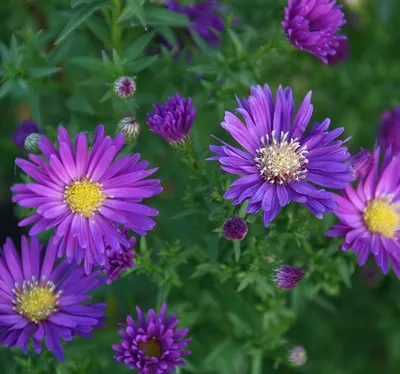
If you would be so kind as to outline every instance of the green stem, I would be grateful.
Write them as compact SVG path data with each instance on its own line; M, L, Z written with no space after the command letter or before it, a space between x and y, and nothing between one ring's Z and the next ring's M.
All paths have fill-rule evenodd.
M122 31L120 26L118 22L118 20L121 14L121 4L120 0L112 0L113 7L112 11L111 32L111 40L112 46L120 55L121 49L121 41Z

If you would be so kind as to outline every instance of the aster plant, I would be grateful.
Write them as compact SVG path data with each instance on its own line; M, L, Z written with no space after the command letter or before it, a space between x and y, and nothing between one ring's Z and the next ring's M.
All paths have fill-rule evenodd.
M140 235L144 235L155 226L155 221L149 217L158 215L158 211L140 203L143 199L159 194L162 190L157 179L145 179L155 172L158 168L146 170L148 162L140 161L140 154L122 157L114 161L124 146L125 138L120 134L113 138L104 135L104 126L98 126L92 148L88 149L87 135L83 133L77 134L74 145L71 141L68 133L62 126L58 130L58 139L59 149L55 148L48 138L42 136L38 145L44 157L29 155L30 161L18 158L15 163L37 183L16 184L11 188L14 193L13 201L24 207L35 208L35 213L19 222L19 226L34 224L29 232L32 237L51 228L55 228L54 240L58 247L58 256L66 255L68 262L75 260L79 264L84 260L85 271L89 274L94 264L106 265L106 246L117 251L122 247L129 247L129 239L118 230L119 225L132 230Z
M82 267L62 261L56 264L57 245L51 239L46 249L42 246L36 237L31 238L30 242L23 236L21 240L21 257L10 239L7 239L0 257L0 342L9 348L18 347L27 355L29 341L32 340L34 352L39 355L42 351L42 341L45 340L46 346L49 351L53 352L58 360L63 360L64 356L61 341L71 341L74 336L92 338L92 329L103 326L105 318L104 312L105 304L94 303L90 304L84 303L92 298L87 294L104 283L98 270L86 276Z
M275 268L274 277L274 281L277 288L284 290L290 290L296 287L298 283L302 280L304 274L303 269L287 265L283 265L276 269Z
M221 125L239 144L243 149L238 149L219 139L221 146L211 145L209 149L217 155L208 159L219 161L222 170L241 177L233 182L224 196L225 199L233 199L232 204L236 205L248 200L247 213L256 213L262 208L264 223L266 227L277 215L281 208L293 201L303 204L318 218L322 218L324 212L330 212L337 206L330 192L318 188L313 185L337 189L344 188L353 178L350 168L345 162L350 155L342 141L335 139L343 133L343 127L328 132L330 120L326 119L320 123L316 123L308 133L304 133L312 116L311 91L307 94L295 116L292 89L279 87L275 100L268 85L251 87L251 96L247 99L238 99L239 107L236 111L244 118L245 124L231 112L226 112L224 120Z
M342 195L333 195L338 205L334 212L340 222L334 225L327 235L333 237L343 237L341 248L344 252L350 249L358 255L358 264L361 266L365 264L372 253L376 262L384 274L388 274L390 262L398 278L400 278L400 248L399 244L400 232L400 209L399 202L400 176L398 172L400 165L400 160L398 156L392 157L391 152L386 152L380 166L380 148L376 147L373 156L373 166L364 179L358 179L356 189L349 185L344 189Z

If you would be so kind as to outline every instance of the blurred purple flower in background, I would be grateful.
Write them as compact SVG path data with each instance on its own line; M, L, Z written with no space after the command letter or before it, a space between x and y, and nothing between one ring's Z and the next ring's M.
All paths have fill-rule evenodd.
M400 106L396 106L392 111L385 111L382 116L381 121L379 133L379 145L385 149L391 147L392 151L396 154L400 152Z
M22 151L25 151L25 139L30 135L34 133L40 133L40 131L35 121L31 120L23 120L18 126L12 136L12 140L17 147Z
M369 172L373 166L373 157L372 152L361 148L360 152L353 156L348 159L347 163L350 165L352 172L356 179L360 179L366 176Z

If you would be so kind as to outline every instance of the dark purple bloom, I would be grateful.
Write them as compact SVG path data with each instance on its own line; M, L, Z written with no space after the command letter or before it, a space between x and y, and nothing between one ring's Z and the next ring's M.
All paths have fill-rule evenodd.
M47 349L54 353L58 360L63 360L64 356L60 340L71 341L74 336L92 337L91 333L94 328L103 327L105 318L104 312L105 304L83 304L91 298L88 293L103 284L104 280L99 277L101 271L96 271L89 275L85 275L84 270L79 266L69 264L63 261L56 265L57 247L52 239L44 251L36 236L31 239L30 244L23 235L22 240L22 259L19 255L11 240L7 238L0 261L0 342L10 348L15 346L21 348L27 355L29 342L32 337L35 354L40 354L42 350L41 341L45 339Z
M223 227L222 227L225 238L231 240L235 241L239 241L243 240L247 233L248 229L246 222L241 218L237 216L230 218L224 222Z
M12 140L17 147L22 151L26 151L24 146L26 138L30 135L34 133L39 133L40 131L38 127L34 121L32 120L24 120L20 124L15 131L12 136Z
M135 266L133 260L135 256L134 248L136 243L136 238L132 237L129 241L129 246L127 247L121 246L119 251L107 247L106 254L106 265L103 267L107 275L107 279L106 283L110 284L119 278L122 272L126 272L129 268L133 268Z
M114 84L114 90L116 95L121 98L124 99L131 98L129 97L133 96L136 91L136 85L133 79L129 77L124 76L117 79Z
M285 265L283 265L278 268L275 271L274 277L275 285L279 288L283 290L290 290L296 287L303 277L304 273L302 269L296 267Z
M189 330L187 329L176 330L179 323L175 314L167 316L167 305L164 303L158 315L153 310L149 310L146 317L138 306L136 307L138 318L138 322L134 321L129 315L127 318L127 325L121 325L125 328L119 332L122 339L120 343L113 345L113 349L118 352L114 357L118 362L122 362L130 368L138 370L138 374L166 374L176 370L176 365L185 365L183 357L190 355L190 351L184 349L192 339L183 339Z
M398 106L391 111L385 111L382 116L381 121L379 136L379 145L384 149L391 147L392 150L395 154L400 153L400 106Z
M337 34L339 30L346 22L340 5L336 5L336 0L289 0L288 5L285 9L285 19L282 23L286 34L292 44L298 48L306 51L314 55L326 64L336 63L341 59L347 58L347 36Z
M335 225L327 234L328 236L345 238L340 248L345 251L351 248L358 256L358 265L363 266L371 253L375 256L375 261L386 275L389 270L389 262L400 279L400 173L400 156L391 157L390 152L385 155L382 165L379 167L379 146L373 153L373 165L365 178L357 180L358 184L355 190L350 184L342 191L344 196L333 195L339 206L334 212L341 222Z
M343 127L328 131L330 120L326 119L320 123L316 123L308 134L304 133L312 117L311 91L307 94L296 115L294 102L291 89L279 87L275 101L268 85L251 87L251 95L249 99L238 100L239 104L238 113L243 116L245 124L232 113L226 112L222 125L245 150L238 149L218 139L223 144L219 146L211 145L209 149L217 155L209 160L218 160L223 171L242 176L232 183L230 189L225 193L224 198L233 200L234 206L248 200L247 213L257 213L262 207L265 227L276 217L282 207L293 201L304 204L316 217L322 218L322 212L331 211L337 207L331 193L314 187L311 183L325 187L341 189L354 179L349 166L344 162L350 155L342 141L336 139L343 131Z
M302 366L306 363L307 359L307 353L303 346L295 346L290 350L289 355L289 361L292 366L298 367Z
M373 157L372 152L369 151L362 148L361 148L360 152L353 156L349 158L347 163L351 166L351 168L352 172L356 179L359 179L364 177L368 174L371 169L373 165Z
M191 98L186 99L181 97L178 93L167 99L166 103L159 105L153 103L154 113L148 113L147 116L148 117L147 124L150 127L151 131L163 137L167 141L172 144L184 142L187 139L194 120L197 114L197 110L193 107Z
M122 156L115 161L125 143L125 137L120 134L113 138L104 135L104 126L98 126L92 148L88 149L87 135L79 132L73 146L68 133L62 126L58 130L58 151L45 136L41 136L39 146L44 157L29 154L31 162L21 159L16 159L16 164L37 183L17 184L11 188L14 193L13 201L24 207L36 208L36 212L31 216L21 221L20 226L34 224L29 233L32 236L54 227L59 257L65 253L69 263L74 259L79 264L84 258L85 270L89 275L93 264L106 265L106 245L115 250L119 250L121 246L129 247L129 240L118 231L118 224L143 236L156 225L150 217L158 215L157 210L141 204L142 200L160 193L162 189L159 185L160 181L155 179L145 180L158 169L146 170L149 162L139 161L140 154Z

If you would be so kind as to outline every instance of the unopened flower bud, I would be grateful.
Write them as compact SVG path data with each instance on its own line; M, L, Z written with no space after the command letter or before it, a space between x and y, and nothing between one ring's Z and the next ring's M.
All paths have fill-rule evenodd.
M136 140L140 132L140 125L138 121L135 118L131 117L126 117L119 122L117 128L117 132L121 133L125 136L126 140L128 143L133 142Z
M114 91L117 96L123 99L125 99L129 98L135 94L136 90L136 85L133 79L129 77L125 76L124 76L117 79L114 84Z
M306 363L307 359L307 353L303 346L294 346L289 352L289 356L288 358L291 365L297 367L303 366Z
M39 144L40 136L42 136L38 133L32 133L25 138L24 145L25 150L29 153L39 153Z
M303 277L304 273L302 269L287 265L283 265L275 270L275 274L274 279L276 287L277 287L283 290L290 290L296 287Z
M224 235L226 239L234 241L240 241L244 239L248 231L248 228L246 222L241 218L237 216L235 216L225 221L222 228L223 232Z

